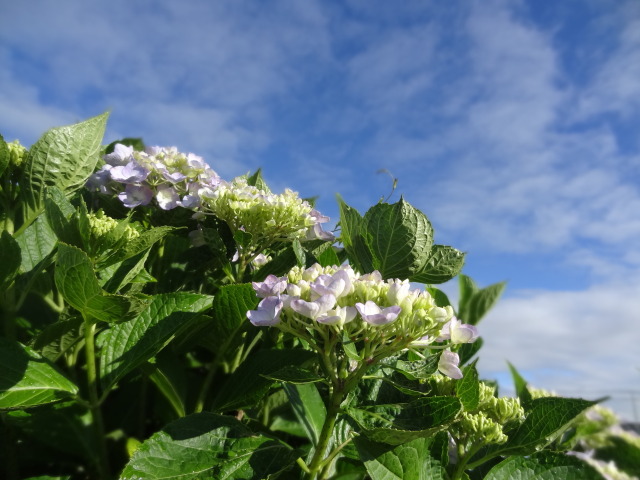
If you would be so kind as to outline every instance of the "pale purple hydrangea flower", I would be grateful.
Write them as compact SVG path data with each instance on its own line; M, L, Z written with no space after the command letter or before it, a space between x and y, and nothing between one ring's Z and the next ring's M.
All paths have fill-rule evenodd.
M179 195L172 187L168 186L160 186L157 190L156 196L156 200L159 206L164 210L170 210L178 206L180 199Z
M368 301L364 304L360 303L356 303L355 306L363 319L363 320L372 325L384 325L393 322L401 312L401 307L395 305L381 309L377 304L372 301Z
M113 166L110 170L111 179L117 182L128 184L135 184L143 182L149 175L150 171L134 161L132 161L123 166Z
M336 325L334 324L342 325L346 323L351 322L356 316L358 312L356 308L348 306L342 307L337 306L336 308L331 310L327 311L325 315L317 317L316 320L319 323L329 325Z
M127 208L135 208L133 207L148 205L151 201L153 197L153 192L149 187L128 184L125 188L124 192L122 192L117 196Z
M269 296L279 295L284 292L287 287L287 281L286 277L280 278L272 274L271 274L266 277L264 282L252 282L252 285L258 297L265 298Z
M322 296L311 302L300 299L291 300L290 306L294 311L310 319L315 320L320 316L324 315L335 307L336 303L336 296L329 294Z
M475 326L468 324L464 324L455 317L454 317L442 327L441 333L437 340L439 341L450 340L452 344L473 343L478 337L478 332Z
M438 366L438 370L443 374L453 379L461 379L463 376L462 372L458 366L460 361L458 354L447 349L442 352L439 361Z
M108 165L115 166L123 166L133 160L133 154L134 150L133 147L120 144L116 144L112 153L104 155L103 159Z
M283 307L283 302L278 296L271 296L263 299L258 305L257 310L251 310L247 312L247 317L254 326L270 326L275 325L280 322L280 314Z

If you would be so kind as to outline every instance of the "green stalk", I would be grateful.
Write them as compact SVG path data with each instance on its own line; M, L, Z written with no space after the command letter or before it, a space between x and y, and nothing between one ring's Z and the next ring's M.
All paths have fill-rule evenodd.
M92 417L97 442L99 449L96 464L97 470L100 478L109 478L109 465L105 437L104 423L100 406L100 401L98 391L98 379L96 363L95 346L95 339L96 323L90 318L84 317L84 330L87 378L89 397L90 410Z
M334 457L325 458L326 451L334 429L340 410L340 406L344 398L345 394L343 390L335 387L330 398L326 416L315 450L314 455L309 465L308 470L304 477L305 480L322 480L324 478L323 471L325 474L328 470L325 460L331 461Z

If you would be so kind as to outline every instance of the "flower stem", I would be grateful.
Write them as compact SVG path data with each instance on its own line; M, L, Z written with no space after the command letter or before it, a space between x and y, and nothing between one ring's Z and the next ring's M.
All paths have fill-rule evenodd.
M340 388L334 388L330 398L324 423L315 450L314 455L308 467L309 470L304 477L305 480L322 480L323 476L320 473L328 471L325 468L325 454L335 426L340 410L340 406L344 398L344 391ZM331 457L327 460L331 461L334 457Z
M98 381L95 350L95 339L96 323L90 318L85 317L84 328L87 382L89 395L89 405L95 431L96 438L99 449L96 462L96 467L100 478L109 478L109 470L107 450L105 442L105 433L103 420L98 392Z

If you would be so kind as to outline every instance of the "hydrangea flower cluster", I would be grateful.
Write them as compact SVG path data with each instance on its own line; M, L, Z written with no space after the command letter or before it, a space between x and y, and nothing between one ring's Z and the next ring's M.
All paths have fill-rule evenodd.
M354 351L357 358L369 365L404 349L427 347L444 349L449 344L474 342L478 335L475 327L462 324L454 317L452 306L438 307L429 292L412 289L408 280L395 279L384 281L378 271L363 275L357 274L349 265L324 267L316 264L305 270L296 266L284 277L269 276L262 282L254 282L252 286L261 300L256 310L247 312L248 319L256 326L274 326L304 340L322 355L333 352L341 345L343 351L338 356L354 358ZM458 367L459 357L453 352L446 350L441 354L439 370L452 378L462 378L462 373Z
M95 191L108 194L116 194L125 206L129 208L149 204L154 198L160 208L170 210L176 207L194 208L200 205L199 190L204 187L212 188L221 183L220 176L200 157L191 153L185 154L180 152L174 147L150 147L143 151L136 151L132 147L116 143L113 152L104 156L105 165L90 177L86 186Z
M266 245L275 241L319 238L325 240L334 240L333 234L323 231L320 224L327 222L329 218L320 214L307 202L301 199L297 193L287 188L282 194L275 194L248 184L246 177L238 177L229 183L223 182L214 187L200 189L200 195L202 204L201 211L205 213L211 213L227 223L234 232L240 230L248 232L254 237L253 242L258 245Z

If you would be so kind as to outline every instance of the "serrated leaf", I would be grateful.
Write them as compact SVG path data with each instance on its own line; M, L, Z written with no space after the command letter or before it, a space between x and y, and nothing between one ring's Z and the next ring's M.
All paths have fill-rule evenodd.
M477 360L463 369L463 377L456 384L456 393L466 411L474 411L478 406L480 398L480 394L478 374L476 367Z
M329 244L328 248L324 248L321 252L316 255L316 259L319 264L324 267L329 266L334 266L334 265L338 266L342 263L333 248L330 242L328 242Z
M458 274L458 281L459 291L460 295L459 302L457 313L458 318L466 320L467 316L466 309L467 311L467 306L473 294L478 291L478 288L474 281L469 276L462 274Z
M21 264L21 250L17 241L7 231L3 230L0 235L0 285L9 284L19 271Z
M569 480L602 480L603 476L593 468L576 457L552 452L539 452L528 457L518 456L508 458L492 468L484 478L484 480L511 480L516 478L520 480L554 480L558 479Z
M57 237L49 225L44 215L40 215L35 221L18 236L15 238L20 247L21 257L21 267L23 272L29 272L50 255L54 248L57 241Z
M261 350L251 354L227 379L220 388L213 402L212 410L221 412L249 407L255 405L268 391L275 381L263 377L290 365L304 365L307 361L315 359L315 353L299 349L282 349L280 350Z
M250 328L255 329L246 318L247 311L255 309L259 301L251 284L235 284L221 287L213 301L212 318L207 344L215 348L217 352L221 357L228 349L235 350L242 340L240 334Z
M184 480L207 479L227 480L236 479L265 479L286 469L294 463L298 453L282 442L263 435L255 434L233 417L227 417L206 412L184 417L168 425L140 445L120 476L121 480L145 478L151 480L158 479L179 478Z
M122 247L117 249L110 257L102 262L102 266L109 266L118 263L147 251L157 242L173 231L177 230L177 227L161 226L144 231L140 235L125 243ZM126 228L125 224L120 228Z
M466 313L467 317L461 317L465 322L472 325L476 325L496 303L502 294L506 286L506 282L501 282L489 286L473 293L467 305Z
M357 437L354 442L372 480L447 480L448 476L444 467L437 457L432 455L431 449L434 443L435 437L427 438L420 438L395 447L384 444L372 442L362 437Z
M145 310L132 320L113 325L99 334L96 341L101 350L100 376L102 384L105 390L112 388L121 378L154 356L165 347L172 337L195 322L200 314L211 306L212 297L204 295L182 292L154 296Z
M356 422L363 434L373 441L397 445L416 439L430 436L443 429L456 418L461 409L461 402L456 397L423 397L405 404L380 405L358 408L349 408L347 414Z
M424 264L418 272L409 277L410 281L428 284L440 284L448 281L458 275L464 265L465 253L458 250L452 247L443 245L433 245L429 251L428 255Z
M83 312L87 309L88 303L91 299L102 296L103 292L95 275L91 261L85 252L76 247L62 243L59 243L54 278L57 288L67 302L78 311Z
M300 424L304 429L307 436L314 446L316 446L321 433L322 428L326 418L326 407L315 385L311 384L297 385L285 384L284 389L291 404L293 410Z
M513 432L509 433L509 439L505 444L493 447L489 451L493 455L497 454L504 455L528 455L549 444L565 430L577 416L596 402L580 399L556 397L542 397L531 401L525 421Z
M53 402L78 393L78 387L58 371L52 364L28 347L14 341L0 337L0 409L20 409Z
M43 205L46 186L55 186L68 195L85 184L88 177L92 174L99 159L99 154L108 116L106 113L73 125L54 128L48 131L31 147L24 163L21 193L32 211L37 212Z
M375 269L373 265L373 255L367 244L368 234L365 229L363 219L359 212L345 203L338 194L338 199L340 214L340 240L343 244L349 260L356 270L362 273L370 273Z
M427 261L433 242L433 229L427 217L402 198L395 204L380 203L370 208L363 217L362 229L369 233L368 245L373 255L373 267L379 271L384 279L393 278L409 278L421 271Z

